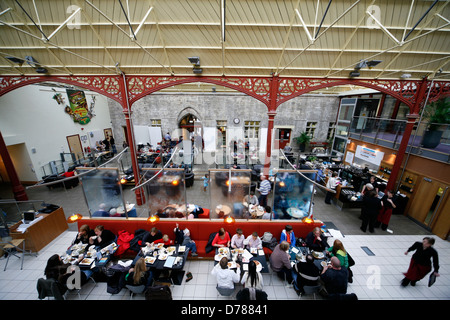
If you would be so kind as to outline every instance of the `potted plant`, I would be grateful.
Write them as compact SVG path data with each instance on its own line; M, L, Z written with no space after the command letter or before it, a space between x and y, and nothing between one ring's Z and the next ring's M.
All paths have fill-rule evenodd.
M444 130L439 130L444 126L442 125L450 124L450 103L446 98L433 102L426 106L424 112L423 117L428 123L427 128L423 136L422 142L423 148L434 148L439 145Z
M305 132L303 132L297 137L293 139L295 139L297 143L299 143L300 148L300 152L304 152L306 147L306 144L310 142L311 141L311 137Z

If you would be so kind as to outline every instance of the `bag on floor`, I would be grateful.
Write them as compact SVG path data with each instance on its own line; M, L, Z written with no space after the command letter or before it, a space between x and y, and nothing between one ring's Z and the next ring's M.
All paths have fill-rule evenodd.
M165 285L157 285L149 287L148 288L145 294L145 299L148 300L172 300L172 294L169 286Z

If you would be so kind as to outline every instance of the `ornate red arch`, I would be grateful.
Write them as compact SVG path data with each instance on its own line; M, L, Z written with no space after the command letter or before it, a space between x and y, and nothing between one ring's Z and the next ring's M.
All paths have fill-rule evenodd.
M114 76L100 75L98 76L91 75L87 76L0 76L0 96L1 96L11 91L30 84L50 81L51 82L58 82L78 86L104 95L122 104L124 100L121 91L121 84L122 82L119 76Z
M324 88L350 84L370 88L390 95L404 103L412 110L414 104L416 99L418 89L420 85L421 80L413 80L409 81L405 80L385 80L343 79L320 79L298 78L286 78L284 79L280 79L280 86L278 93L277 106L289 100L309 92Z
M271 77L202 77L191 76L187 77L177 76L126 76L127 86L130 105L145 96L169 87L181 84L197 82L204 82L219 85L233 89L253 97L268 106L270 98L270 90L272 79Z

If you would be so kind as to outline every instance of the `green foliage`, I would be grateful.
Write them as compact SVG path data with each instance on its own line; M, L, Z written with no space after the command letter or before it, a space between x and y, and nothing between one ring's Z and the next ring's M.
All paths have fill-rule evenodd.
M302 132L299 137L297 137L293 138L300 144L306 144L310 142L311 141L311 137L305 132Z
M429 123L429 130L436 130L443 124L450 124L450 102L446 98L433 102L426 106L424 111L423 118L425 120Z

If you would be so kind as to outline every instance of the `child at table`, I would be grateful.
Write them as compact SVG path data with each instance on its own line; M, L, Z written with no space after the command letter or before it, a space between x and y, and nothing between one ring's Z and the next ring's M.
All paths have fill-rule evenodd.
M156 244L163 243L164 245L165 246L174 245L174 241L169 239L169 236L166 234L165 233L161 239L159 239L155 240L152 244Z

